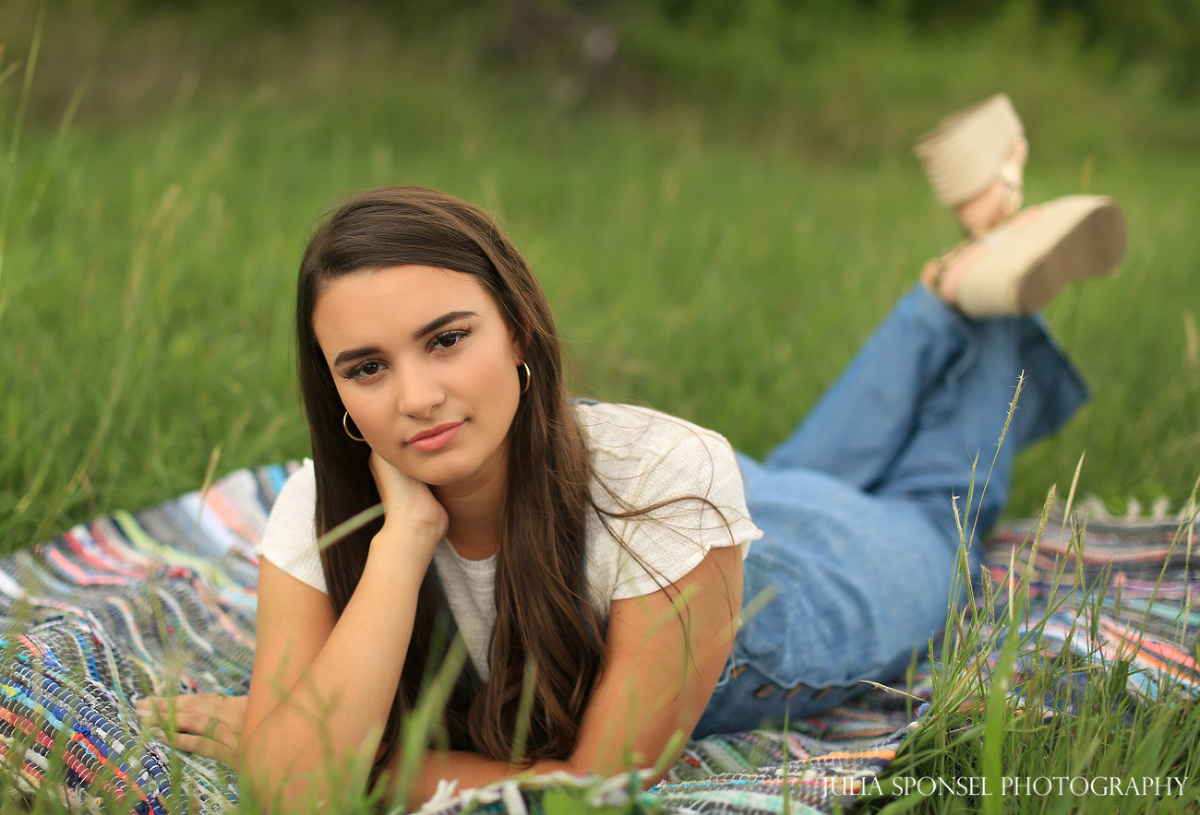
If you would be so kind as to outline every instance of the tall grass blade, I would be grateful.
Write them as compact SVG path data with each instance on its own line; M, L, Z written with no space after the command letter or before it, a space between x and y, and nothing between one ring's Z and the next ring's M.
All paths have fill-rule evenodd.
M318 538L317 543L318 550L323 549L336 542L345 536L361 528L384 514L384 506L380 503L367 508L352 516L348 519L337 525Z
M531 659L525 664L521 696L519 701L512 753L510 759L513 766L524 766L526 762L525 747L530 725L530 719L536 687L537 665L535 660Z
M30 51L25 63L24 79L19 100L10 133L9 146L5 160L5 184L2 204L0 204L0 284L3 284L3 269L9 229L16 186L17 162L20 151L20 143L26 114L29 106L35 72L41 45L45 22L46 11L44 1L39 7L36 21L31 38Z
M400 791L402 799L406 798L413 782L422 766L430 739L439 728L442 714L451 696L455 683L467 658L467 649L464 638L460 635L455 637L436 676L405 721L405 728L401 737L402 747L394 788Z
M980 492L978 507L982 507L983 500L986 495L988 486L1013 418L1025 381L1025 374L1023 370L1018 378L1013 397L1010 402L1000 436L997 442L996 449L986 477ZM977 508L971 530L971 538L974 542L979 519L979 512Z
M1003 751L1010 704L1009 694L1020 636L1016 624L1009 623L1003 647L994 668L986 710L983 737L981 770L986 788L990 790L1000 790L1003 771ZM984 797L982 810L985 815L999 815L1002 811L1002 799L996 795ZM1010 598L1010 603L1024 603L1022 598Z

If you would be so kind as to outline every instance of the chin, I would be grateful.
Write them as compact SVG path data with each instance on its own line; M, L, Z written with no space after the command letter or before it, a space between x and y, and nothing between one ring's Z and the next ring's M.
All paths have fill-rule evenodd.
M464 461L451 456L446 456L445 460L423 462L421 466L413 468L408 474L432 487L440 487L449 486L469 480L481 470L481 462Z
M450 486L460 482L466 479L468 475L456 472L451 473L440 470L413 475L419 480L431 487L441 487Z

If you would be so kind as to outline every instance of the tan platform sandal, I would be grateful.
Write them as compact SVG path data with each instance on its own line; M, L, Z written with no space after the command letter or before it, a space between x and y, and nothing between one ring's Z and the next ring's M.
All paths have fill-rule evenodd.
M1023 172L1027 151L1022 124L1007 94L999 94L941 120L936 128L918 139L915 148L939 204L954 211L967 236L979 237L1017 212L1022 202Z
M1042 308L1068 283L1076 279L1110 273L1119 265L1125 251L1125 222L1120 207L1113 199L1102 196L1070 196L1025 209L1021 214L976 240L959 245L942 257L928 283L932 289L968 317L977 318L1030 314ZM945 295L947 279L955 276L954 295Z

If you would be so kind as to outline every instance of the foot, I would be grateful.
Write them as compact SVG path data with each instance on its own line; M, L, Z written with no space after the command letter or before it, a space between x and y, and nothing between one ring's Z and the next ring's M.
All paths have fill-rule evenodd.
M1046 304L1067 283L1077 278L1110 273L1119 263L1124 253L1125 237L1124 221L1119 206L1111 199L1098 196L1071 196L1028 209L981 237L960 245L924 267L920 280L943 301L970 317L978 318L1032 313Z
M922 269L920 279L927 289L952 308L957 308L959 283L965 269L983 253L983 248L977 241L968 241L959 244L944 254L927 262Z
M979 239L987 232L959 244L939 257L927 262L921 272L921 282L948 305L957 309L959 305L959 290L961 281L966 271L982 258L987 250L988 241ZM1040 207L1029 207L1006 225L1006 230L1017 234L1029 223L1040 215Z
M939 204L955 211L968 234L973 236L982 233L1020 208L1012 193L1020 190L1022 173L1027 147L1024 143L1024 128L1009 98L1003 94L998 94L941 120L935 129L918 138L915 148Z
M979 237L1013 216L1020 208L1023 201L1023 171L1028 151L1027 141L1022 137L1013 148L1012 152L992 183L976 196L955 208L955 213L965 233L971 237Z

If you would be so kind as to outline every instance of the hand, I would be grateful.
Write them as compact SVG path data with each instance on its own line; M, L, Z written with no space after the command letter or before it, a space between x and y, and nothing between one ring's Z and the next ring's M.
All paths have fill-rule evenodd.
M427 547L427 552L430 559L438 541L447 533L449 519L446 511L433 495L427 484L399 471L373 451L368 462L385 511L384 531L399 530L402 538Z
M165 733L157 738L177 749L213 758L236 770L239 742L243 728L247 697L218 694L186 694L173 697L147 697L136 702L135 707L144 727L160 728Z

